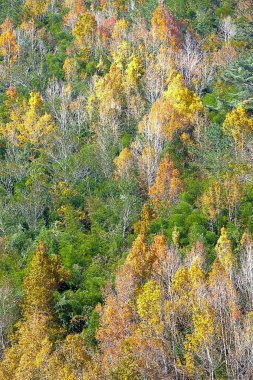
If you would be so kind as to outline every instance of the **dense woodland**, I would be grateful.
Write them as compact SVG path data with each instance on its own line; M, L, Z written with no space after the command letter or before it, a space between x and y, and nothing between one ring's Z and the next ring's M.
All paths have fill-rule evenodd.
M243 380L253 379L253 10L252 0L89 0L0 0L0 380L7 380Z

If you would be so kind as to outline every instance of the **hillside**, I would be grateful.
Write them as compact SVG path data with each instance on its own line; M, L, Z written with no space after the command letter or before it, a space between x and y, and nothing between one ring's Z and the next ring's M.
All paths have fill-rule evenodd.
M253 378L253 6L252 0L108 0L0 0L0 380L249 380Z

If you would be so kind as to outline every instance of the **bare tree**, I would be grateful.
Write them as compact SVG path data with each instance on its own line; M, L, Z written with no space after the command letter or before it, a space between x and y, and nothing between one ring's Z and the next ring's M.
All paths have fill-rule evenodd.
M187 33L185 39L182 49L179 52L176 57L176 62L180 72L181 72L185 79L187 85L191 84L192 79L196 73L197 69L203 58L203 54L200 49L200 45L198 41L192 37L190 33Z
M225 43L229 43L229 42L236 34L236 27L231 18L231 16L227 16L220 21L220 30L225 42Z
M8 342L8 337L13 326L17 318L18 314L17 300L14 295L13 290L7 281L0 286L0 358L2 354L4 349L4 348Z

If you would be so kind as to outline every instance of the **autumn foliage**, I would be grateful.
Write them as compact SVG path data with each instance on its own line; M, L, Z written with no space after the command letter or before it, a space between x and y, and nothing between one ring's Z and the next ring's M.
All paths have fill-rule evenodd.
M253 101L253 38L252 31L253 9L252 1L216 0L138 0L11 0L0 2L0 369L0 380L251 380L253 375Z

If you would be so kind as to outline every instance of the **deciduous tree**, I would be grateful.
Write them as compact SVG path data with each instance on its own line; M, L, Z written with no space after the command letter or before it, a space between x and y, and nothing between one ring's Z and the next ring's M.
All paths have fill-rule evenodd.
M14 63L18 58L21 49L16 40L12 21L7 17L3 24L1 25L0 44L0 56L3 57L4 61L7 65L10 65Z

